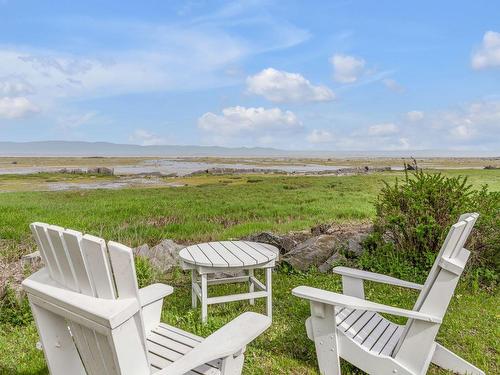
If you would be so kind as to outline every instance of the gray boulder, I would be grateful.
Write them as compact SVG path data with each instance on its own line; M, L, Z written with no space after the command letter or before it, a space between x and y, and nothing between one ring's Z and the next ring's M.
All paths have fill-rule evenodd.
M294 248L283 256L282 260L288 263L297 269L305 271L314 265L318 267L325 262L336 252L336 248L338 245L338 240L335 236L329 235L320 235L311 238L299 244Z
M146 244L145 244L133 249L135 255L147 258L154 267L163 272L170 270L173 266L180 265L179 251L186 246L178 244L169 239L165 239L157 245L151 248Z
M336 264L347 258L360 256L363 251L362 243L373 229L371 224L361 223L363 224L341 224L319 225L311 230L311 234L318 233L300 243L294 248L283 256L282 260L287 262L297 269L304 271L315 265L322 272L328 272Z
M284 254L288 252L296 246L299 242L295 240L292 236L284 236L276 234L269 232L260 232L262 233L253 234L245 237L242 239L248 241L259 242L269 244L278 248L280 252L280 254Z
M331 271L333 267L337 265L337 264L346 260L345 256L341 254L337 251L321 265L318 268L320 272L325 273Z

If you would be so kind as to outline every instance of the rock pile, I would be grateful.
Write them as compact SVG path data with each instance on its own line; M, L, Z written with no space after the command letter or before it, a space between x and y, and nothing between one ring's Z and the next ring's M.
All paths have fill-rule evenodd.
M84 169L78 168L63 168L58 170L58 173L71 174L91 174L110 175L114 175L114 170L113 168L103 167L95 167L93 168Z
M367 223L349 224L322 224L312 228L308 231L291 232L284 235L277 234L270 232L262 232L244 237L243 240L266 243L277 247L280 252L280 261L284 261L299 270L305 271L314 265L322 272L328 272L337 264L349 257L359 256L363 250L361 243L369 234L372 230L372 225ZM178 244L168 238L152 248L145 244L134 249L134 255L148 258L153 265L161 271L165 272L180 264L178 253L185 245Z

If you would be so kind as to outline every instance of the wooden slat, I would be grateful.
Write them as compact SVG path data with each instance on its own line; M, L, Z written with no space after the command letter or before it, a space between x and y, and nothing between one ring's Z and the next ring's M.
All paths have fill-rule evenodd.
M213 247L206 243L203 243L195 246L209 259L211 264L215 267L225 267L229 266L229 264Z
M405 327L399 326L398 325L397 329L384 348L381 352L380 354L384 355L389 356L391 355L394 348L398 342Z
M473 228L477 218L476 216L470 216L465 219L466 226L463 231L461 235L460 239L457 243L457 244L450 254L450 258L452 258L458 255L463 247Z
M263 243L247 241L242 241L245 243L259 251L260 251L265 255L267 256L269 260L275 259L278 257L279 253L279 249L271 245Z
M95 358L95 354L92 350L92 346L96 346L96 342L94 332L90 329L81 325L74 323L72 323L70 327L72 333L75 338L75 342L85 367L89 375L99 375L99 367L97 363L98 358Z
M49 270L51 271L51 275L54 280L64 285L64 279L63 277L55 256L49 239L46 231L47 225L40 223L35 223L34 226L38 236L41 246L42 251L44 251L47 262L50 265Z
M109 257L116 287L116 289L119 298L135 298L140 299L139 294L135 265L131 248L116 242L109 241L108 244ZM137 317L142 343L145 350L147 345L146 342L145 329L142 311L139 311Z
M365 341L365 340L373 331L377 326L383 322L383 319L379 314L375 313L367 323L357 332L353 338L354 341L360 344Z
M160 335L155 334L148 337L148 346L149 352L154 354L170 362L173 362L179 358L193 348L177 344L176 346L174 341L170 340ZM201 374L207 374L218 373L218 367L213 365L203 365L193 370L194 373Z
M258 263L256 259L250 256L234 243L231 241L221 241L223 242L219 242L235 256L243 262L245 266L250 265L255 265Z
M154 373L166 367L172 363L172 361L162 357L156 353L150 352L149 355L151 366L153 369L152 373ZM190 371L185 374L186 375L198 375L203 374L199 372ZM213 374L208 374L211 375Z
M355 336L358 332L360 330L364 327L375 314L374 312L365 311L357 320L357 321L352 324L351 325L347 330L346 328L345 334L346 336L351 337Z
M96 296L95 290L92 284L90 274L87 268L86 262L82 252L81 246L82 234L79 232L71 230L65 230L63 233L63 237L73 268L76 283L79 290L82 293L89 296Z
M139 298L138 293L138 287L134 261L131 249L121 244L110 241L108 244L109 255L117 291L120 298Z
M446 244L443 253L439 255L446 257L449 257L452 252L453 252L460 240L462 236L462 234L465 230L467 225L465 221L462 221L458 223L453 225L450 230L450 236L449 240Z
M349 309L345 308L342 312L337 315L336 319L337 325L341 325L343 321L356 311L357 310Z
M184 331L172 326L168 325L164 323L160 323L153 331L158 333L172 338L189 346L193 347L199 344L204 339L200 337Z
M371 350L372 346L376 343L377 339L381 336L390 325L388 321L384 319L382 319L382 320L375 328L365 339L362 343L362 345L366 347L369 350Z
M148 336L148 340L152 341L165 346L177 352L181 353L185 353L193 348L195 345L192 346L185 343L186 342L179 341L174 338L172 338L165 334L161 334L156 331L152 331Z
M195 260L194 259L187 248L184 248L180 250L179 255L181 258L188 262L188 263L195 264Z
M44 264L48 269L49 273L52 277L53 272L51 268L51 266L47 260L46 255L39 238L38 233L37 233L35 224L37 224L38 223L33 223L31 224L30 225L30 229L37 245L37 247L40 253L40 255Z
M50 225L47 228L47 233L53 248L54 254L57 261L60 267L61 273L65 283L66 287L74 291L78 291L78 290L70 259L65 248L65 244L63 242L62 234L64 229L60 227Z
M365 312L366 311L360 310L355 310L354 313L350 314L345 320L343 320L339 327L342 331L344 331L350 328L350 326L354 324Z
M111 375L118 375L119 373L117 369L117 365L115 361L113 352L111 348L111 343L107 336L97 333L95 333L98 349L100 353L102 362L106 372L106 374Z
M265 263L269 262L272 258L269 257L262 249L257 249L257 246L253 246L245 242L241 241L231 241L231 242L253 258L257 261L257 264Z
M385 331L378 339L374 345L371 350L379 354L385 347L393 335L396 333L398 326L394 324L390 324L390 325Z
M115 299L116 297L112 276L108 261L106 246L104 240L90 235L85 235L82 239L81 246L93 283L98 298Z
M243 261L236 256L219 242L210 242L209 245L217 251L228 263L230 267L239 267L244 265Z
M197 265L203 266L207 266L211 267L212 263L208 257L199 249L197 245L193 245L186 248L186 250L194 261L194 264Z
M74 322L68 321L68 323L71 333L79 354L82 360L83 365L87 368L87 372L91 373L93 369L88 369L90 366L87 364L93 360L88 344L82 330L82 326Z

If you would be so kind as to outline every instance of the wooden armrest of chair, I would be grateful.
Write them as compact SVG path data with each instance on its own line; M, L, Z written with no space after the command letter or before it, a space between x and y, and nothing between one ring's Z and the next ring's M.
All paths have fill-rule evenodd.
M403 309L377 303L354 297L305 286L300 286L293 289L292 294L298 297L310 300L311 301L348 308L371 311L390 314L433 323L441 323L442 319L437 317L416 311Z
M362 270L338 266L340 267L334 267L332 271L337 274L348 277L365 280L388 284L407 288L419 290L423 289L423 285L399 279L385 275Z
M173 293L174 290L172 286L167 285L165 284L157 283L155 284L149 285L143 288L139 289L139 296L141 307L144 307L161 299Z
M251 342L267 329L271 324L271 318L260 314L250 312L246 312L221 328L208 337L185 355L162 370L157 372L156 375L181 375L201 365L214 360L234 355L244 350L247 344Z

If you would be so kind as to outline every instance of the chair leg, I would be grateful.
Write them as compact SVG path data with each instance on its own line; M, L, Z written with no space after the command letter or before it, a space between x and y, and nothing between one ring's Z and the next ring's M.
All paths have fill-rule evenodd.
M311 302L311 307L310 332L315 344L316 351L319 369L321 375L340 375L340 362L336 329L335 310L333 306L319 303L317 302Z
M243 367L244 361L244 355L242 351L240 354L235 356L231 355L223 360L221 368L221 375L241 375Z
M435 351L431 362L438 366L442 368L459 374L476 375L485 375L484 372L449 350L437 343L436 344Z
M272 319L272 268L267 268L265 269L266 279L266 290L267 294L266 301L266 312L268 317Z
M192 308L197 308L197 300L198 298L194 288L194 284L195 285L197 281L196 274L197 271L194 268L191 272L191 278L192 288L191 292L192 296Z
M249 281L248 286L249 284L249 291L250 293L254 292L254 285L251 279L249 278L254 276L254 271L253 269L249 269L248 271ZM249 301L250 305L254 305L255 304L255 300L254 299L250 299Z
M86 375L86 372L75 345L68 329L68 325L63 317L57 315L29 301L37 327L50 374L57 375L64 375L68 373L69 368L72 374Z
M202 323L206 323L207 321L208 314L207 303L208 294L207 281L207 274L202 274L201 277L201 295L202 315Z

